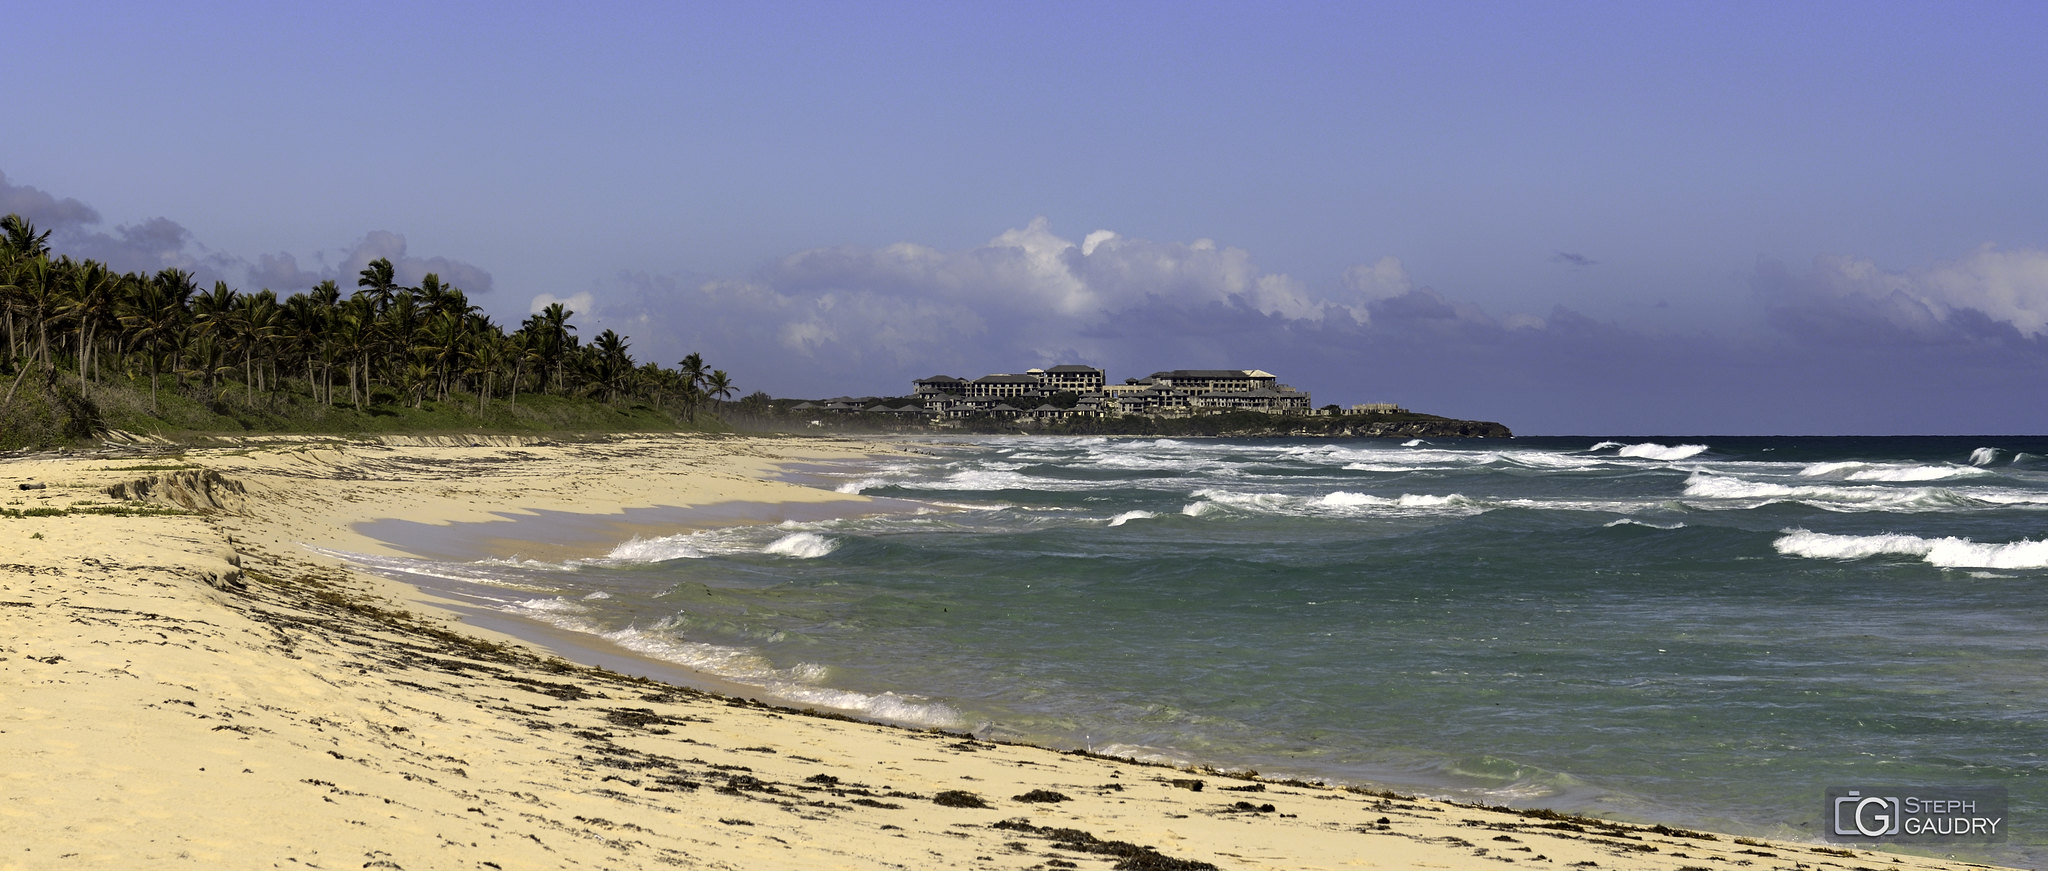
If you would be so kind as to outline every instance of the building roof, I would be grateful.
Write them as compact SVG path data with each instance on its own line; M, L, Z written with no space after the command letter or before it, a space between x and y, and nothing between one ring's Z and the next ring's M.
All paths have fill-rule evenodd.
M1043 371L1050 373L1085 373L1101 374L1103 370L1093 367L1074 364L1062 364Z
M952 376L944 375L936 375L931 377L922 379L918 379L916 383L964 383L963 379Z
M1040 383L1038 378L1028 375L1000 374L993 374L976 379L973 383L980 384L1036 384Z
M1150 377L1156 379L1164 378L1179 379L1232 379L1255 378L1270 378L1277 377L1259 370L1188 369L1187 369L1154 372Z

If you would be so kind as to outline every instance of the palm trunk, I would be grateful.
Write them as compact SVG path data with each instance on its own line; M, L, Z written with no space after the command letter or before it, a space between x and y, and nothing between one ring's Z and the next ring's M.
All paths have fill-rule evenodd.
M33 366L23 365L19 371L4 401L0 401L0 411L10 407L16 392L18 389L22 380Z

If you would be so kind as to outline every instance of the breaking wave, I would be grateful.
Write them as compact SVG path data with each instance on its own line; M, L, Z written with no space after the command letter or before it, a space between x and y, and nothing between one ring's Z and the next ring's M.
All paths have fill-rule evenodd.
M1973 450L1970 457L1970 463L1974 466L1988 466L1995 462L2001 452L1999 448L1989 447L1980 447Z
M705 557L758 553L802 559L814 559L832 553L839 545L838 541L815 532L805 531L788 532L763 545L758 527L739 527L719 530L709 530L652 538L635 537L615 547L596 563L615 562L652 563L680 559L700 559ZM784 523L781 528L786 529L793 524Z
M873 694L819 686L829 669L805 662L789 668L777 668L758 653L742 648L681 640L670 633L671 623L664 620L647 629L632 627L604 632L579 620L550 620L563 628L595 634L621 647L714 676L758 687L786 701L830 707L906 724L936 727L955 727L962 721L958 713L944 704L889 692Z
M1674 461L1688 459L1709 450L1709 446L1702 444L1689 444L1672 446L1646 442L1618 447L1617 456L1664 461ZM1602 445L1615 445L1611 442L1603 442Z
M1602 525L1607 528L1630 526L1662 530L1674 530L1687 527L1684 522L1675 522L1668 524L1661 524L1627 518L1620 518Z
M1120 514L1111 519L1108 524L1111 528L1121 526L1133 520L1150 519L1157 517L1157 513L1141 510L1132 510Z
M702 533L690 533L648 539L644 539L637 536L617 546L606 555L605 559L634 562L662 562L675 559L698 559L707 555L700 545Z
M1292 495L1280 493L1244 493L1207 488L1191 494L1197 501L1184 506L1182 513L1189 516L1206 516L1220 510L1287 516L1357 516L1413 514L1477 514L1489 509L1489 503L1462 495L1403 494L1395 498L1348 491L1337 491L1318 497Z
M1930 465L1916 464L1896 464L1853 461L1842 461L1810 464L1797 473L1802 477L1838 477L1852 481L1897 482L1919 482L1960 478L1992 476L1996 473L1979 468L1949 464Z
M2048 493L1995 489L1957 489L1934 487L1902 488L1873 483L1865 486L1814 484L1792 485L1755 481L1732 476L1695 473L1684 482L1684 498L1745 503L1736 507L1748 508L1773 502L1798 502L1831 511L1886 511L1907 512L1957 510L2048 505Z
M1958 537L1928 538L1906 534L1840 535L1791 529L1774 542L1772 547L1781 554L1808 558L1850 560L1881 556L1913 556L1939 568L2024 569L2048 568L2048 541L2025 540L2006 543L1981 543Z
M801 559L812 559L826 556L838 548L839 542L813 532L796 532L782 537L763 548L764 553L786 556Z

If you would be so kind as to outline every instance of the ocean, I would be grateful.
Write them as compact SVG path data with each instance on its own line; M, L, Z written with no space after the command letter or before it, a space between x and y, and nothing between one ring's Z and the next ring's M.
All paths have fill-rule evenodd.
M550 564L507 552L479 560L356 559L364 565L513 615L760 689L766 696L901 723L1105 754L1773 837L1816 839L1826 787L1862 784L2007 787L2015 843L1953 850L1970 858L2036 866L2048 853L2048 455L2048 438L1526 438L1466 441L1205 440L997 437L911 442L920 454L794 473L805 484L888 499L888 514L685 530L615 542L605 557Z

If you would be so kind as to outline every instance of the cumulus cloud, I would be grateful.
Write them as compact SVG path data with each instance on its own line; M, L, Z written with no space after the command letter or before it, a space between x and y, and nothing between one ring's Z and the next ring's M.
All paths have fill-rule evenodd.
M1802 274L1778 264L1763 264L1758 269L1757 285L1776 324L1796 335L1856 342L1876 337L1887 341L1932 344L1983 342L2042 343L2048 332L2048 251L2028 248L2006 250L1987 244L1954 259L1907 270L1887 270L1864 258L1821 256Z
M0 172L0 215L19 214L44 230L68 230L100 222L100 217L96 210L74 198L60 198L32 186L15 185L7 181L4 172Z
M574 314L589 316L596 316L594 296L591 292L586 291L563 297L546 293L538 294L531 299L527 315L537 314L554 304L562 304L566 310Z
M381 258L392 261L397 282L406 286L415 286L429 273L437 274L444 283L454 285L472 297L490 292L493 285L491 274L482 268L466 262L444 257L421 257L410 255L404 236L387 230L372 230L353 246L340 258L334 277L345 289L353 287L362 270L373 260Z
M375 229L356 242L339 250L335 264L327 266L324 254L316 254L312 267L302 267L298 258L290 253L259 254L253 261L232 254L214 251L199 242L187 227L166 217L156 217L102 231L100 213L75 198L60 197L31 186L13 184L0 172L0 214L19 213L41 229L50 230L52 248L59 254L98 260L119 271L152 273L170 267L192 272L203 284L220 279L243 290L267 288L286 293L302 291L323 280L334 280L345 289L352 289L361 270L379 256L392 260L400 284L415 285L430 271L472 296L490 292L493 282L489 272L471 263L440 256L424 257L410 255L403 235Z
M846 246L801 251L782 258L746 278L663 278L644 275L620 275L617 317L623 322L631 310L684 326L673 350L680 354L687 342L729 341L738 354L797 361L818 371L871 373L884 384L943 369L969 374L1070 362L1140 366L1139 360L1165 357L1131 341L1133 331L1151 336L1141 342L1167 341L1159 329L1164 313L1203 312L1204 332L1229 331L1247 321L1357 324L1371 318L1370 304L1413 291L1398 260L1387 258L1358 272L1357 281L1319 294L1292 276L1260 269L1247 251L1207 239L1163 243L1100 229L1075 239L1057 234L1042 216L967 249L944 250L909 242L873 248ZM1185 365L1258 365L1213 347Z
M151 273L167 268L176 268L197 274L204 278L226 277L240 271L241 264L233 257L211 251L196 242L189 230L168 218L159 217L116 227L110 232L87 231L81 228L53 234L53 248L64 254L98 260L117 270Z

